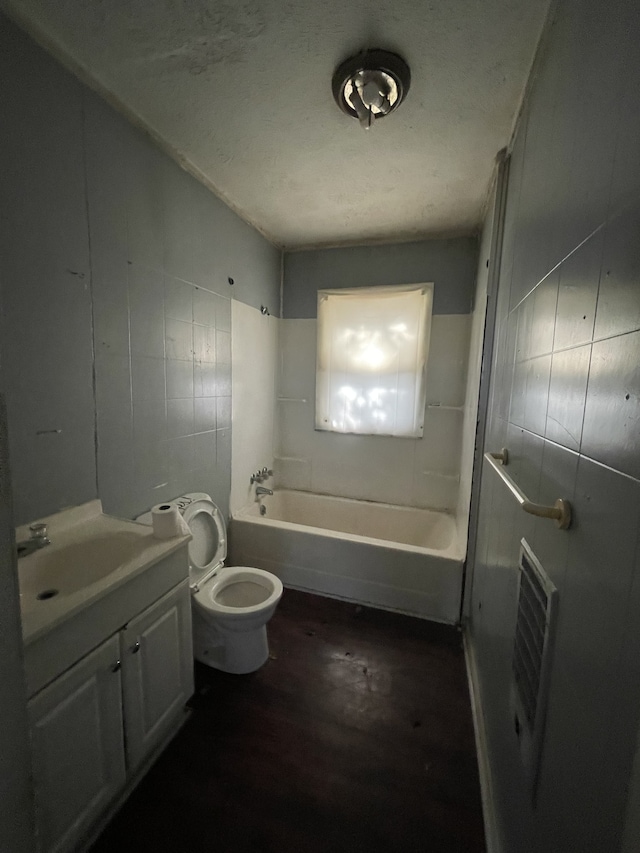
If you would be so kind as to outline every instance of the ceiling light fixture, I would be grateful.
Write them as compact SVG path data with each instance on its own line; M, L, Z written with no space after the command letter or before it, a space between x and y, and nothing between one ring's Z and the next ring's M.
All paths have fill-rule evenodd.
M364 129L369 129L373 123L394 111L403 101L409 90L411 78L409 67L401 57L393 53L380 49L364 50L340 64L334 73L332 81L333 96L341 110L353 118L357 118Z

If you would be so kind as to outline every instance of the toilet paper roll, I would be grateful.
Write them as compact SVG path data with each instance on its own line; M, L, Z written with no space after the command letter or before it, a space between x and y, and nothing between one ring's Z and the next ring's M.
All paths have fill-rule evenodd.
M174 537L183 535L188 532L188 528L182 517L176 504L168 502L154 506L151 511L153 531L154 537L160 539L169 539Z

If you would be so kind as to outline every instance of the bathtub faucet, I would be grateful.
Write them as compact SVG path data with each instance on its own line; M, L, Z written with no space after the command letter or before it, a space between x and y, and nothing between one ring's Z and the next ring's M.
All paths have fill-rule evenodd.
M260 496L267 495L273 495L273 490L262 486L257 486L255 492L257 500Z

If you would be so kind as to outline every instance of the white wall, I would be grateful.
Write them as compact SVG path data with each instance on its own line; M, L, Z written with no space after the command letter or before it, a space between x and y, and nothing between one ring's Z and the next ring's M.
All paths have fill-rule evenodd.
M345 435L314 430L315 393L316 319L285 319L281 320L276 453L276 473L278 486L347 497L454 511L457 505L469 343L473 318L468 314L437 314L433 315L426 387L426 406L423 439L411 439L391 437Z
M232 513L252 499L254 487L250 485L251 473L266 466L273 469L273 460L278 332L279 319L270 315L265 316L257 309L243 303L232 300L232 447L230 512Z

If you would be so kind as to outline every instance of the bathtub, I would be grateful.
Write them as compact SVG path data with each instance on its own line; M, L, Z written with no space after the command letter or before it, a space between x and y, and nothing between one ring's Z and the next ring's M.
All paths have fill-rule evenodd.
M259 499L267 511L263 517L258 501L251 503L233 514L230 529L230 564L254 566L274 573L289 587L405 613L436 621L456 623L459 615L464 557L453 516L441 512L286 490Z

